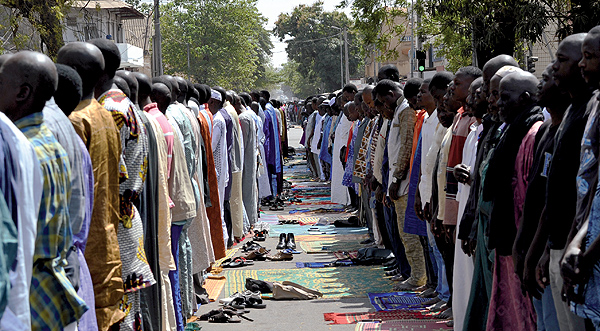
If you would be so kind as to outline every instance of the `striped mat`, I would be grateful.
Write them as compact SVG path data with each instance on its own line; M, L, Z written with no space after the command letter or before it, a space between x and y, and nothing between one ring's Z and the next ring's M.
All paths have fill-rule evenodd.
M368 322L360 322L356 324L355 331L400 331L398 330L407 331L440 331L453 330L453 328L446 326L446 321L434 321L412 320L400 320L398 321Z
M421 310L425 308L424 303L431 299L418 297L416 292L392 292L390 293L369 293L368 295L371 303L377 311L391 311L400 309Z

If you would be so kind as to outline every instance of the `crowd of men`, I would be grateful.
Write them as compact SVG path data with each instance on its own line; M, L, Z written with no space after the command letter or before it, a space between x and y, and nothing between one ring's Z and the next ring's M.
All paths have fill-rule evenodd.
M393 290L420 292L420 297L431 298L428 309L450 319L456 330L600 330L600 197L597 186L600 149L600 114L598 95L600 80L600 29L599 25L587 33L571 35L559 44L555 60L544 70L540 81L528 71L521 70L514 58L508 55L499 55L486 62L482 70L471 66L460 68L454 73L442 71L427 79L411 78L402 87L398 70L389 64L379 70L377 84L360 90L349 83L337 94L307 98L306 106L310 113L305 124L304 139L309 167L315 179L331 182L331 200L357 210L369 229L370 237L362 243L383 246L392 250L396 259L386 267L386 275L399 282Z
M283 191L282 158L287 150L286 118L280 103L270 100L269 91L237 93L167 75L151 78L143 74L120 70L121 58L117 46L106 38L70 43L60 49L55 63L44 54L26 51L0 56L0 164L0 330L182 330L200 302L207 303L202 278L213 262L224 257L226 250L245 236L257 221L259 198L272 199Z

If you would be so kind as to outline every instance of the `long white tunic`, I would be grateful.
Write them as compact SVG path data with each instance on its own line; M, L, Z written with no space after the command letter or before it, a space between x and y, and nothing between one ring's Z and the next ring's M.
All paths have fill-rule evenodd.
M218 111L213 118L212 147L217 179L219 195L219 201L225 201L225 189L229 180L229 168L227 152L226 132L227 134L226 124L223 115ZM229 238L226 225L224 219L224 213L223 204L221 204L221 213L224 241L226 246Z
M353 123L354 122L349 121L346 116L342 114L342 117L335 131L334 144L332 150L333 154L332 159L332 167L331 174L332 172L331 189L331 202L346 205L350 204L350 199L347 187L343 186L342 182L344 173L344 168L340 160L340 154L342 147L346 146L350 129Z

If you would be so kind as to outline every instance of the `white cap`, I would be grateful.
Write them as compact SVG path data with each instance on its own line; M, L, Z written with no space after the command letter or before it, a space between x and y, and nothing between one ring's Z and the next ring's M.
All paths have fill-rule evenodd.
M221 93L213 89L211 89L211 98L214 99L219 100L217 101L222 101L222 97Z

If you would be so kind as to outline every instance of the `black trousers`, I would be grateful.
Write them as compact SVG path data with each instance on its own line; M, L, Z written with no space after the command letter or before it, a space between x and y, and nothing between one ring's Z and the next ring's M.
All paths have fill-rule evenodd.
M224 219L227 230L228 236L229 238L227 244L228 248L232 246L233 246L232 222L230 203L230 201L229 200L225 200L223 205L224 207Z

